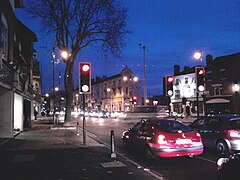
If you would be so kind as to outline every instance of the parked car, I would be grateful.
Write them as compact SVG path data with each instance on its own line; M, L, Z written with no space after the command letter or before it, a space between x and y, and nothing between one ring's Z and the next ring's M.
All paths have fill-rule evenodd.
M117 117L122 118L123 118L127 115L123 112L119 111L113 111L110 116L113 118L119 118Z
M240 116L238 115L211 115L213 116L209 116L201 117L192 122L189 126L201 134L203 143L205 147L215 149L218 153L220 155L227 155L232 153L236 151L240 151Z
M175 112L170 112L170 117L176 118L174 117L179 118L184 118L186 116L184 114Z
M229 180L234 179L238 179L239 175L240 159L240 153L235 153L227 157L223 158L219 158L217 162L217 171L219 179L227 179Z
M177 121L155 118L148 119L144 119L140 120L137 124L130 129L124 132L122 137L123 143L127 150L131 149L143 152L147 159L151 159L158 156L161 157L170 157L187 156L191 157L197 155L202 154L204 148L202 142L201 137L199 133L195 132L189 127Z

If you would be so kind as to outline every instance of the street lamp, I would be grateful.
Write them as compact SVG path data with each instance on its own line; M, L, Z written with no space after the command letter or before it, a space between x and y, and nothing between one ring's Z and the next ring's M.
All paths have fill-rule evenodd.
M135 82L139 81L138 80L138 77L134 77L133 80Z
M141 44L140 42L139 46L143 49L143 53L144 65L144 105L146 105L147 104L146 99L147 101L147 97L146 82L146 46Z
M53 101L53 124L55 124L55 118L54 120L55 116L55 62L56 64L55 60L56 56L55 52L55 48L53 46L52 55L52 67L53 65L52 69L53 67L52 76L53 79L52 84L53 82L52 87Z
M70 56L70 53L66 50L62 50L61 53L61 57L64 58L62 59L66 61Z
M53 81L52 84L53 82L52 86L53 102L53 122L55 125L55 118L54 120L55 116L55 92L59 90L59 89L55 87L55 64L58 64L59 63L59 59L58 58L56 62L56 58L55 49L53 46L52 53L52 67L53 65L52 70L53 68L52 73L52 77Z
M195 58L193 59L200 60L200 65L202 65L203 54L202 50L197 50L194 54L193 56Z

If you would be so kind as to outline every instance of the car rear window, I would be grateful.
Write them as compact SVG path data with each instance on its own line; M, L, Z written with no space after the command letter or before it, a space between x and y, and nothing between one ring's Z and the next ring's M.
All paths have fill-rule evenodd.
M233 129L240 129L240 119L234 119L230 120L230 128Z
M179 121L161 121L157 123L157 125L158 129L164 132L176 133L177 131L181 130L183 132L188 132L193 130L189 127L183 124L178 122Z

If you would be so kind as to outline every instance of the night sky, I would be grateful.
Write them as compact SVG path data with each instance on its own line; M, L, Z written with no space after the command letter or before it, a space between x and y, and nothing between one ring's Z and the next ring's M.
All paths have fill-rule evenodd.
M133 72L137 76L143 81L143 50L139 46L139 42L147 47L146 55L147 75L147 96L162 95L162 77L173 74L173 66L178 63L182 70L185 65L190 66L200 65L198 61L193 58L194 52L199 49L203 51L203 65L205 65L205 55L210 54L214 57L222 56L239 52L240 46L240 0L146 0L123 0L124 5L129 9L128 26L133 33L127 36L127 45L123 50L122 58L105 57L98 51L89 48L80 53L76 65L74 73L75 79L75 86L78 86L78 62L85 61L91 62L92 66L92 77L105 75L110 76L120 73L124 66L128 66ZM40 31L39 24L36 20L29 18L24 9L20 9L16 11L17 17L38 36L38 41L35 45L35 48L38 52L38 60L42 63L43 85L43 93L50 92L52 87L52 79L51 56L52 45L50 37ZM56 75L56 85L58 85L57 77L59 72L63 75L65 64L61 62L55 67ZM63 89L63 79L61 79L61 86ZM26 0L23 3L27 6ZM46 46L46 49L39 47Z

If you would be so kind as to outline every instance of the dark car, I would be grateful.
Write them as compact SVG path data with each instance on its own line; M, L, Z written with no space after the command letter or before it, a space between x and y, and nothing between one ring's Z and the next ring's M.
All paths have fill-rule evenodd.
M193 157L191 156L202 154L203 152L203 146L200 134L194 131L189 127L177 121L164 119L153 118L149 119L143 119L138 122L135 126L127 131L123 132L123 142L127 149L133 149L137 151L144 152L144 154L149 160L157 156L162 157L169 157L188 156Z
M203 143L206 148L211 148L215 149L218 153L220 155L228 155L236 151L240 151L240 116L238 115L212 115L214 116L209 116L201 117L192 122L189 126L201 134Z
M238 179L239 175L240 159L240 153L235 153L226 158L222 158L218 159L217 164L217 170L219 179L227 179L229 180L234 179Z

